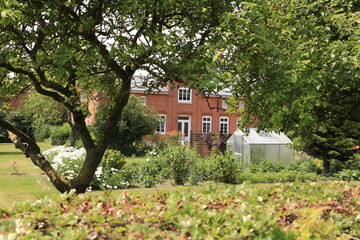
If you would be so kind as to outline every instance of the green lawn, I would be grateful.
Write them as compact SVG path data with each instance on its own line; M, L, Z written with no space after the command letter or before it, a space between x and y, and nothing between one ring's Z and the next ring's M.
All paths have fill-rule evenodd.
M32 201L47 196L51 197L59 195L56 189L48 182L47 178L40 169L35 167L31 160L25 157L21 151L15 148L13 144L9 143L2 143L0 146L0 207L7 208L11 207L15 201L22 201L27 200ZM12 165L15 161L17 163L19 175L12 175ZM40 143L40 146L43 151L52 147L50 144Z
M16 149L12 143L0 143L0 208L11 208L14 202L21 201L34 201L38 199L46 197L53 198L60 195L60 194L47 179L43 172L32 163L30 159L26 158L20 150ZM163 192L177 190L186 191L190 190L190 187L180 186L175 187L167 185L163 185L156 188L149 189L147 188L139 188L129 189L126 191L135 195L142 196L159 191ZM125 160L130 163L145 161L145 157L132 157ZM53 146L47 143L39 143L42 152L55 146ZM12 165L15 161L17 163L19 175L12 175ZM119 194L124 190L113 191L113 194ZM100 193L95 191L88 194L95 195ZM200 187L207 184L205 183L197 187Z

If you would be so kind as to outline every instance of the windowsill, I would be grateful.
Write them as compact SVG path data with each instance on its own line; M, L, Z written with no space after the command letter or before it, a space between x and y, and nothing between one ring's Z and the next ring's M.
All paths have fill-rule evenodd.
M179 101L176 103L187 104L192 104L192 102L186 101Z

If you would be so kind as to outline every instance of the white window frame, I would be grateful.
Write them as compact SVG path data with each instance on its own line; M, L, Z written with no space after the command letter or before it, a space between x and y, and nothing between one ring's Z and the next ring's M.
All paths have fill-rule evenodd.
M146 100L147 102L146 96L142 96L144 95L140 96L140 100L141 100L143 106L146 106L147 104Z
M222 102L222 109L227 109L228 107L227 103L225 99L223 99Z
M236 129L239 129L240 125L240 124L241 120L240 122L241 118L239 116L236 120Z
M203 133L207 133L212 131L212 117L210 116L203 116L202 119L202 131ZM209 124L207 128L206 124Z
M221 134L228 134L229 132L229 117L220 117L219 124L219 130ZM227 126L226 127L225 130L227 131L225 132L221 130L224 129L223 125Z
M192 103L192 89L183 87L179 87L181 88L178 88L178 102L181 103ZM184 95L183 95L185 93L185 98L184 100ZM189 91L189 95L187 94Z
M244 101L239 101L239 107L240 109L244 109L245 104Z
M159 124L156 130L157 132L157 133L161 134L165 134L166 132L166 115L162 114L158 115L160 119Z

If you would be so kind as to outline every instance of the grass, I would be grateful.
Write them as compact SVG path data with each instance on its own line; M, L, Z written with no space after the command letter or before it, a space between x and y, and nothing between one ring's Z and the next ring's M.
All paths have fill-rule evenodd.
M12 206L15 201L24 201L26 200L33 201L46 196L51 197L59 195L59 193L47 179L47 178L40 169L35 167L31 160L25 157L21 151L15 148L13 144L9 143L2 143L0 146L0 208L8 208ZM52 147L50 144L40 143L39 145L43 151ZM15 161L19 175L13 175L12 166Z
M44 173L32 163L30 159L26 158L22 152L14 147L13 143L0 143L0 208L4 208L8 209L12 207L15 202L24 201L28 201L32 202L45 197L54 198L60 195L60 194L47 179ZM138 188L128 189L125 191L132 195L141 197L158 191L162 193L172 191L189 191L208 185L208 183L202 183L198 186L181 186L161 185L156 188ZM127 163L132 163L145 161L145 157L130 157L126 159ZM55 146L48 143L39 143L41 150L44 151ZM19 175L12 175L12 166L15 161ZM99 191L94 191L89 194L91 195L97 195L103 193ZM119 194L124 190L118 190L111 193L115 195Z

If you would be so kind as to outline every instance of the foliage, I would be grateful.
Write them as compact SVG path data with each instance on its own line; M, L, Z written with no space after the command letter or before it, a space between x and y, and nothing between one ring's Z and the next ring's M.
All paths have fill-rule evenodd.
M144 136L143 140L149 145L152 146L157 149L163 149L173 145L179 144L182 138L182 136L181 132L174 130L173 131L169 131L164 134L155 133L153 134Z
M358 18L360 8L357 1L318 0L312 1L305 0L269 1L256 0L251 2L243 2L238 12L228 14L223 20L222 29L226 31L218 45L218 49L222 53L215 56L209 68L217 77L212 78L213 83L199 82L204 91L218 91L222 87L232 87L234 102L245 101L245 106L241 110L236 103L233 110L242 112L241 123L243 127L254 125L259 129L276 130L298 139L299 148L324 162L324 172L328 172L331 159L346 161L359 152L360 138L360 123L358 107L360 103L358 91L360 87L360 51L359 44L360 30Z
M97 169L90 185L88 191L95 189L111 189L126 188L131 186L132 178L132 173L122 169L125 163L124 156L119 151L113 150L107 150L102 161L100 166ZM86 153L84 148L78 148L60 146L48 150L43 153L46 157L49 160L60 175L65 177L70 180L75 178L81 169L81 167L84 163Z
M322 170L316 160L317 159L310 158L306 158L304 159L296 159L291 163L285 167L287 171L288 170L291 170L300 172L304 172L320 174L322 171Z
M64 124L61 126L55 126L51 127L50 132L50 136L51 144L54 145L64 145L68 140L71 133L71 130L68 124Z
M51 132L52 126L50 125L45 124L34 128L34 137L36 141L41 142L45 141L45 140L50 138L51 136Z
M187 182L190 182L192 184L197 184L198 180L197 165L198 158L197 154L195 150L187 146L179 145L171 145L166 148L162 149L158 149L150 151L146 156L147 158L145 163L139 165L139 179L140 183L147 187L153 187L156 183L163 182L167 180L172 179L175 185L183 185Z
M352 158L345 162L335 160L335 159L330 160L331 164L330 173L333 174L340 172L347 169L352 170L356 170L360 169L360 153L356 154L352 157Z
M244 172L237 175L237 182L241 183L247 181L253 183L265 183L284 182L305 181L315 181L322 180L325 178L314 173L310 173L294 171L290 170L283 170L279 172L259 172L255 173L249 172Z
M360 170L353 170L348 169L344 170L335 174L334 176L338 179L341 180L353 180L360 181Z
M62 195L59 200L41 199L34 203L17 203L12 210L0 210L0 236L4 238L55 239L135 239L139 238L148 239L233 239L237 238L250 239L348 239L355 238L360 235L359 209L360 193L359 185L355 183L337 182L304 183L296 182L294 183L260 185L244 184L230 187L225 185L210 186L193 191L177 191L165 193L157 192L142 198L126 193L101 194L95 197L88 195L81 195L77 197L70 195Z
M185 78L188 86L195 87L200 75L206 72L206 67L214 55L213 47L220 39L221 33L216 32L226 12L233 12L236 7L232 1L225 0L215 1L194 0L172 1L168 0L156 2L152 0L138 1L84 1L72 0L64 2L58 1L0 1L0 95L2 100L9 99L28 89L50 97L71 111L75 127L79 134L87 154L86 161L78 176L71 181L59 177L53 169L46 163L36 142L19 131L1 117L0 126L5 129L11 129L22 141L28 145L29 157L42 168L56 188L62 193L74 188L80 193L85 191L95 173L104 153L111 141L111 134L116 132L116 127L120 120L124 108L128 102L132 81L135 75L145 73L143 85L148 92L162 86L183 83ZM94 142L84 121L89 114L88 104L94 100L101 100L101 96L106 96L109 108L104 129Z
M231 134L220 134L219 139L216 134L217 133L212 132L202 133L203 142L204 140L205 144L209 150L214 148L215 147L219 150L223 152L225 151L226 147L226 143L229 138L230 138Z
M34 136L34 130L32 126L32 124L33 120L31 116L26 114L19 111L13 111L9 113L4 112L0 110L0 118L2 118L6 119L10 122L20 130L26 133L30 136ZM9 142L8 135L5 130L0 129L0 142Z
M279 172L285 169L286 165L280 162L276 162L269 160L264 160L257 164L249 164L248 167L249 172L253 173L257 173L274 172Z
M237 183L237 178L238 174L240 174L242 170L242 164L241 160L238 159L233 156L233 154L229 151L224 152L226 153L222 153L217 150L214 150L209 158L202 161L206 162L208 161L208 163L204 166L208 165L208 170L210 177L211 180L214 180L219 182L228 183L234 184Z
M136 143L140 142L144 136L153 132L154 132L158 124L158 118L156 112L151 108L144 108L140 99L134 96L131 96L128 103L124 109L122 115L120 122L118 123L116 131L113 133L109 147L121 151L123 154L128 155L136 154ZM94 132L97 139L99 139L101 134L107 126L107 121L106 117L109 115L109 111L104 103L97 111L96 116L94 127Z
M20 105L20 110L33 118L33 125L35 128L40 127L46 124L51 125L60 125L68 121L68 112L66 108L62 105L50 97L42 95L36 92L31 92L27 97L24 102Z

